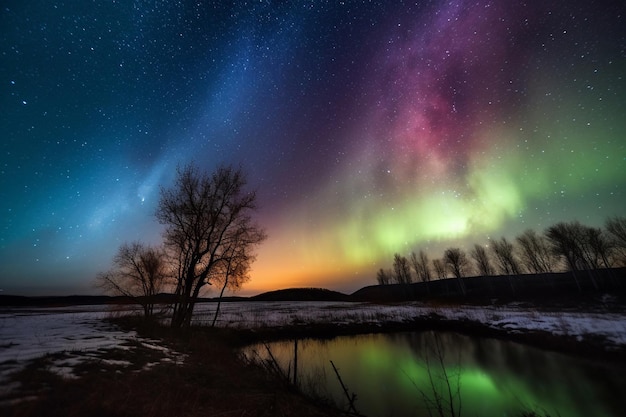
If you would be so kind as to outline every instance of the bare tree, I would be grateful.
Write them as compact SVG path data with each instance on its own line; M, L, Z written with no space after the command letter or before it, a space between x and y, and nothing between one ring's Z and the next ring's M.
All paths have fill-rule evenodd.
M443 260L441 259L433 259L432 262L433 268L438 279L443 279L447 278L447 273L445 265Z
M256 258L249 250L249 245L264 239L264 232L258 229L250 230L243 228L233 234L233 238L224 250L221 262L217 263L215 270L211 273L213 281L221 285L221 288L217 305L211 327L215 326L220 310L222 298L224 293L227 288L233 291L237 291L250 279L249 272L252 264Z
M409 263L407 258L397 253L394 255L394 259L393 266L395 279L398 284L410 284L412 281L412 277Z
M571 270L599 269L603 267L610 267L609 254L611 250L611 242L609 236L600 229L583 225L576 221L568 223L559 223L547 229L546 234L555 251L566 259L567 263Z
M601 259L606 258L607 253L603 253L608 249L608 243L603 242L603 238L600 230L581 225L578 221L567 223L561 222L549 227L546 231L546 236L550 242L554 252L564 258L569 268L572 272L579 290L582 291L577 275L577 271L586 271L595 289L599 288L592 270L599 268Z
M393 273L390 271L382 268L377 271L377 276L376 276L378 284L381 285L386 285L390 284L393 278Z
M449 271L457 278L461 278L465 276L467 272L469 265L465 252L459 248L447 248L444 253L444 261Z
M594 269L598 269L602 267L609 268L611 267L610 254L612 251L611 239L602 229L584 226L584 241L583 246L585 255L588 260L589 265Z
M520 249L522 263L530 273L542 273L553 272L558 263L558 259L553 252L548 241L545 236L537 234L534 230L528 229L516 238Z
M454 276L458 279L459 287L461 291L462 295L465 295L465 287L463 283L462 279L466 274L469 267L469 263L466 256L465 252L458 248L447 248L444 253L444 261L447 267Z
M473 248L470 253L470 256L474 259L479 275L484 276L490 276L494 275L494 270L491 264L489 257L485 248L481 245L475 244Z
M168 278L164 250L145 245L139 242L125 243L120 246L113 260L113 267L108 271L97 275L97 285L109 293L129 297L142 306L145 317L151 317L154 313L155 296L162 291Z
M201 172L192 164L183 168L179 168L175 185L169 189L162 189L156 216L160 223L166 226L164 233L165 243L173 255L177 268L175 293L177 297L172 318L172 327L189 326L196 301L203 286L209 284L229 270L228 263L232 259L234 247L237 254L244 254L251 257L252 250L266 238L265 232L252 220L251 214L256 208L256 192L245 192L246 179L242 171L227 167L220 167L210 175Z
M521 272L519 264L514 253L514 249L513 244L508 241L504 236L498 241L494 241L492 245L492 250L495 257L496 263L501 273L506 276L510 287L513 293L515 293L515 288L513 275L519 275Z
M427 282L431 281L431 273L429 265L429 260L427 254L423 250L419 250L419 255L412 251L410 258L410 262L416 274L417 279L423 282Z
M611 247L613 248L612 255L615 264L621 266L626 266L626 217L613 217L606 220L605 225L605 229L607 232Z
M420 250L418 255L414 252L412 252L410 258L410 262L416 274L416 279L421 281L425 283L427 294L430 294L429 282L431 281L431 271L429 265L429 261L428 257L424 251Z
M494 241L492 247L496 262L496 263L502 274L507 275L519 275L521 272L520 266L514 253L514 249L513 244L509 242L506 238L502 237L500 240Z
M582 255L578 243L579 237L577 236L580 225L577 222L571 223L560 222L548 228L545 234L550 243L554 253L564 258L570 270L575 271L580 270Z

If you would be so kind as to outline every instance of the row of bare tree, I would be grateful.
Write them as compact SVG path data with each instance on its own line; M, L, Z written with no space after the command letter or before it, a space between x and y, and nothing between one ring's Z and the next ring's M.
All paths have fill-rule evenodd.
M251 265L255 259L254 248L266 238L265 231L255 223L251 215L256 208L256 194L245 190L246 180L242 170L229 167L220 167L210 175L203 172L192 164L178 169L175 186L161 190L161 197L155 214L158 221L165 226L162 245L155 247L139 242L122 244L113 260L113 266L109 271L99 274L97 278L98 285L111 293L130 297L141 304L147 317L154 314L155 297L162 292L171 292L174 296L172 327L182 327L190 325L194 307L204 285L218 285L221 298L226 288L237 289L248 280ZM219 303L213 321L214 325L219 311Z
M576 271L586 271L605 268L626 266L626 217L614 217L606 220L604 228L589 227L576 221L558 223L546 229L544 233L540 234L530 229L510 241L503 237L484 246L475 244L468 254L459 247L446 248L442 258L430 260L424 251L412 252L408 258L396 253L393 260L392 269L379 269L376 278L380 285L395 283L406 284L414 282L430 282L433 278L442 279L452 276L459 279L474 274L481 276L532 274L553 272L565 270ZM598 287L591 273L593 284Z

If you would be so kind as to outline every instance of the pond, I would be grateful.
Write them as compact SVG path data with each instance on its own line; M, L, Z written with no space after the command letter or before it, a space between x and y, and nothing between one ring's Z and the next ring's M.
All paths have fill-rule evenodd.
M348 411L350 403L348 399L355 393L354 409L367 417L440 415L439 409L447 416L519 416L524 412L534 411L541 416L622 416L626 392L626 377L623 367L571 356L542 350L516 343L494 339L474 338L454 333L428 332L414 332L337 337L329 340L305 339L254 345L245 348L243 353L251 360L274 362L280 366L282 374L310 395L328 399ZM341 383L347 388L347 396Z

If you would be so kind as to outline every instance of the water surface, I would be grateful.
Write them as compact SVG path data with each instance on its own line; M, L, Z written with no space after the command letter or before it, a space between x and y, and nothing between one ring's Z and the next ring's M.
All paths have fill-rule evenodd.
M516 343L492 339L472 338L454 333L423 332L417 333L377 334L340 337L330 340L305 339L297 341L274 342L267 346L285 374L293 381L295 376L296 383L310 394L328 397L346 409L349 403L330 362L334 363L350 394L356 394L355 408L362 414L373 417L400 416L427 416L441 406L450 415L451 404L455 412L463 416L519 416L522 411L535 411L541 415L580 417L621 416L626 395L626 375L623 367L603 363L601 359L593 361L538 349ZM268 359L270 355L265 345L254 345L245 349L244 353L251 358Z

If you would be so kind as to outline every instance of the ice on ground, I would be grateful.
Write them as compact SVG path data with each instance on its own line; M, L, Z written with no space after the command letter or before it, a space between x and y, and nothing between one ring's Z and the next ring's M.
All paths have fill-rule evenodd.
M15 384L10 384L10 375L22 369L32 360L47 355L51 355L46 369L66 378L76 378L74 371L76 366L88 361L94 361L103 365L123 367L131 365L130 361L106 359L106 352L114 349L129 350L141 346L160 351L164 357L178 363L184 361L184 356L169 349L158 345L158 341L140 337L133 331L124 331L104 319L119 314L134 314L137 310L132 306L127 306L121 312L118 306L113 314L108 306L74 306L61 308L10 308L0 309L0 387L0 400L15 389Z
M67 308L61 309L37 309L21 310L17 309L9 310L1 310L0 315L0 332L1 338L0 363L11 361L21 362L39 357L46 354L52 354L67 351L83 352L118 347L130 340L136 340L137 336L135 332L122 331L110 323L102 320L110 314L100 306L100 311L82 311L84 306L78 306L76 311Z
M222 303L217 323L219 327L253 328L283 326L312 323L357 324L365 323L382 325L393 322L405 322L427 317L434 314L449 320L464 320L481 323L496 329L503 329L514 332L542 331L557 335L581 338L588 337L602 337L615 347L626 347L626 313L578 312L548 312L529 309L519 305L493 306L476 306L434 307L418 302L389 305L343 302L247 302L243 303ZM208 324L212 323L215 303L199 304L193 321L197 324Z
M258 328L321 323L330 324L370 324L382 326L388 323L402 323L435 315L450 320L464 320L482 323L493 328L514 332L541 331L580 339L589 337L606 340L607 347L626 348L626 313L580 312L548 312L525 308L521 305L434 307L418 302L389 305L342 302L233 302L222 303L217 325L221 327L254 329ZM159 362L182 363L184 355L172 351L155 340L142 338L132 331L123 331L103 319L112 315L107 306L77 306L62 308L0 309L0 399L16 387L10 383L9 375L24 367L29 361L47 354L66 353L52 360L48 369L70 378L74 376L73 368L82 361L102 361L109 349L149 349L163 354L163 358L156 362L151 360L142 367L147 370ZM211 325L216 307L216 303L201 303L196 306L193 324ZM126 366L128 361L108 361L105 365ZM115 314L130 314L137 311L130 306L126 310Z
M165 347L154 344L143 342L142 341L141 345L149 349L156 350L164 352L169 352L169 349Z

